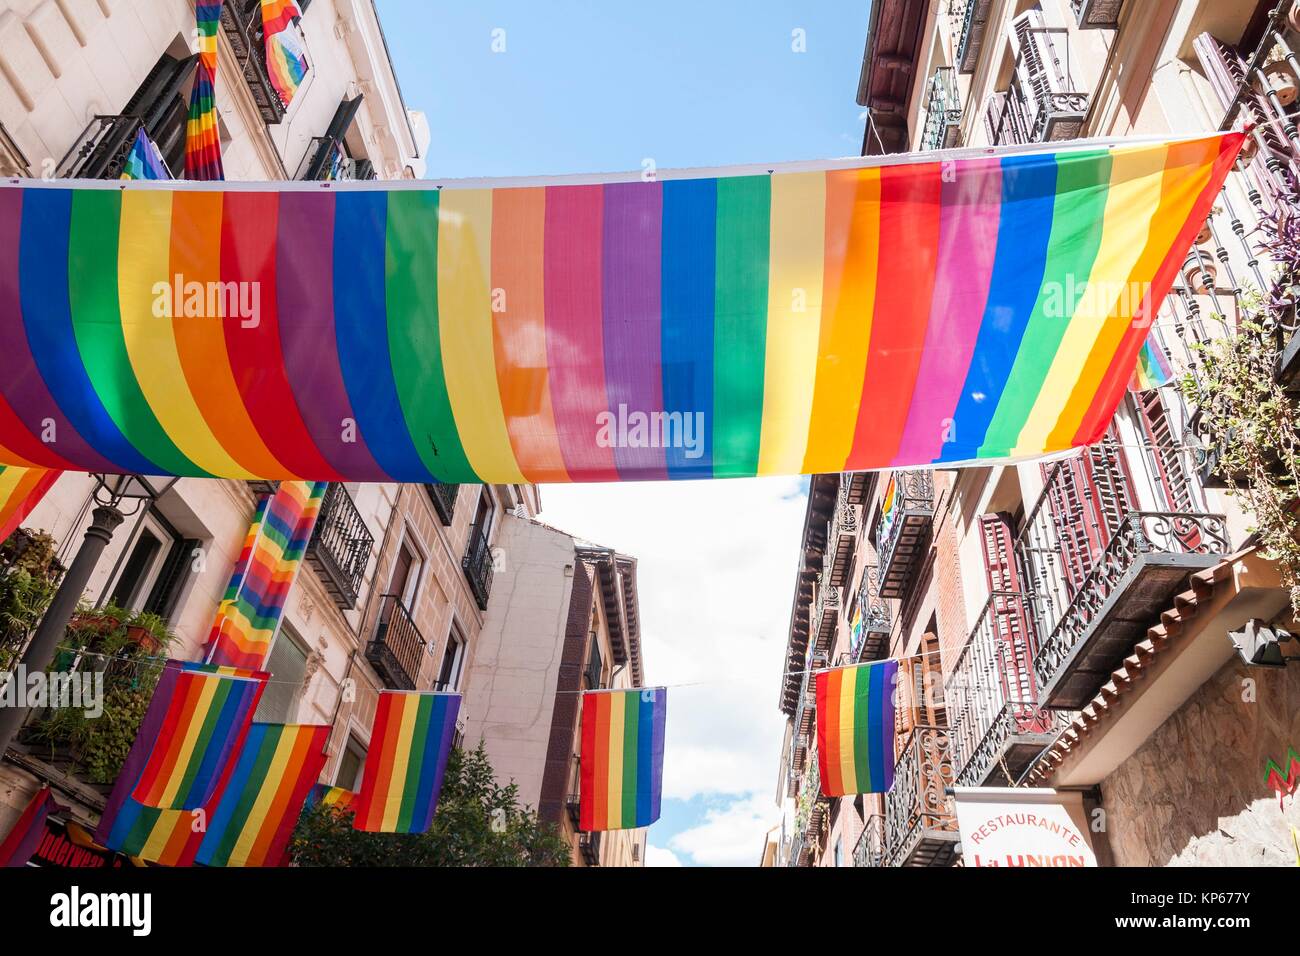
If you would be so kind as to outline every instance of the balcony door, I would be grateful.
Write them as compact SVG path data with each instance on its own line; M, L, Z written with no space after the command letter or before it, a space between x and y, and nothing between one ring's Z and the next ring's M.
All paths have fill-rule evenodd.
M386 593L396 595L408 611L413 610L422 562L420 555L414 548L409 536L405 536L399 546L393 569L390 577L389 586Z

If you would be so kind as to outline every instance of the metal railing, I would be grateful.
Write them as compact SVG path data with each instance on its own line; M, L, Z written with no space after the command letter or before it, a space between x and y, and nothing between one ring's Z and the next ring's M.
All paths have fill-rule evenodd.
M955 68L947 66L937 68L929 83L926 106L926 118L920 144L921 150L928 151L953 148L960 145L960 127L962 116L962 109Z
M1030 10L1016 17L1010 26L1009 35L1014 64L1008 89L991 97L985 111L990 143L997 145L1046 142L1073 139L1080 135L1089 104L1089 94L1073 74L1071 63L1071 47L1068 28L1048 27L1040 10Z
M494 561L492 552L482 528L477 525L470 529L469 547L462 559L462 568L478 607L486 611L494 573Z
M270 79L266 55L260 0L226 0L221 9L221 24L252 97L263 121L268 124L277 124L283 119L286 109Z
M1123 5L1123 0L1069 0L1080 29L1117 29L1119 16Z
M876 546L879 557L880 576L882 581L888 576L900 538L912 518L918 515L929 517L933 515L934 488L932 471L895 471L886 494L887 500L892 490L893 503L888 511L882 514L877 528Z
M330 483L324 495L318 517L305 556L321 576L322 583L344 610L355 608L373 544L373 538L345 486L340 483Z
M450 526L453 520L456 503L460 488L460 484L426 483L424 487L443 526Z
M131 115L95 115L57 165L53 174L58 178L115 179L120 177L137 134L143 125L143 117Z
M992 0L961 0L962 6L953 5L953 15L955 20L959 20L959 27L957 47L957 63L962 73L972 73L978 61L986 32Z
M420 669L427 645L400 596L392 593L382 596L374 636L365 649L367 659L386 681L391 689L412 690L416 688Z
M309 144L295 176L296 180L343 181L362 181L377 179L372 162L367 159L353 159L340 137L326 135L313 137Z
M875 564L864 568L858 599L860 632L850 644L851 658L854 663L863 662L864 651L880 649L882 653L886 649L891 628L891 618L889 606L879 593L879 569ZM876 655L865 657L865 661L875 659Z
M892 788L886 795L885 829L888 839L885 864L892 867L903 865L928 831L956 832L957 827L952 798L945 792L955 781L951 758L949 729L918 724L910 733L896 761Z
M854 867L880 867L884 865L886 850L885 819L881 814L871 814L867 819L863 830L853 849L852 859Z

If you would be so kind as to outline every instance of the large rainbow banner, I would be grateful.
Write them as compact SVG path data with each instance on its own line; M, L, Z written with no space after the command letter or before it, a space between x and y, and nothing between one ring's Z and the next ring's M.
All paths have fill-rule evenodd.
M0 181L0 464L235 478L430 482L602 481L814 473L1006 459L1063 450L1099 439L1132 375L1151 320L1238 153L1241 133L1184 140L969 151L934 156L851 159L772 168L525 181L235 184Z

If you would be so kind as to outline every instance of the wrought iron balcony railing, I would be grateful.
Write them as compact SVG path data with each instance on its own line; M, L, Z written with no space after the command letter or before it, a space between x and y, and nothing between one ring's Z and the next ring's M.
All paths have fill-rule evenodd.
M850 647L852 661L856 663L873 661L882 658L887 651L891 626L891 617L888 605L881 597L879 591L879 568L871 564L864 571L858 598L859 626Z
M842 594L840 588L830 583L830 568L829 562L818 583L811 621L813 647L816 655L823 656L828 655L834 643L840 613Z
M950 734L947 728L919 725L913 728L896 761L892 788L886 795L885 831L887 836L886 865L891 867L910 866L944 866L951 865L958 836L953 799L945 792L955 783L950 753Z
M965 74L974 72L978 62L987 30L992 0L964 0L964 6L960 8L954 5L954 16L960 15L960 30L958 40L957 61L960 71Z
M460 484L425 483L424 487L443 526L450 526L453 520L456 503L460 488Z
M913 567L928 542L934 511L933 475L929 470L894 472L886 489L876 533L876 549L880 559L880 593L883 598L901 599L910 588Z
M1015 18L1010 26L1009 37L1014 64L1008 89L991 97L987 106L985 119L990 142L996 145L1049 142L1076 138L1081 134L1090 96L1072 72L1069 33L1067 29L1047 26L1040 10L1029 10Z
M881 867L885 865L885 818L879 814L871 814L867 819L863 830L853 850L852 858L854 867Z
M263 121L267 124L278 124L287 111L270 79L267 62L260 0L228 0L222 5L221 24L249 90Z
M579 826L581 809L580 788L580 756L574 755L571 760L566 800L566 808L572 825L575 829Z
M960 145L962 109L955 68L947 66L937 68L929 83L926 107L926 118L920 145L921 151L929 151L953 148Z
M951 730L952 758L958 786L1015 785L1027 768L1068 724L1073 712L1049 711L1040 706L1032 664L1037 649L1031 604L1033 598L1017 592L998 591L991 595L944 686Z
M850 500L850 483L846 476L840 482L836 504L830 524L830 533L827 550L829 582L840 589L848 586L859 532L859 506Z
M494 573L494 558L486 537L480 527L476 525L470 529L470 537L468 549L462 559L462 568L478 607L486 611Z
M426 649L426 643L399 595L386 594L382 596L374 635L366 648L366 657L391 690L416 690L420 668Z
M140 116L126 115L95 115L55 168L55 176L61 178L119 179L128 155L144 122Z
M1119 16L1123 5L1123 0L1069 0L1080 29L1117 29Z
M601 831L580 832L578 843L581 857L588 866L600 866Z
M358 181L373 180L378 177L370 159L353 159L340 137L326 135L312 138L294 178L298 180L343 181Z
M1061 589L1048 583L1052 577L1062 576L1059 539L1049 523L1031 519L1016 546L1019 553L1034 552L1027 564L1035 569L1039 633L1046 635L1033 663L1043 705L1058 709L1079 710L1089 702L1176 593L1185 586L1189 573L1215 565L1230 550L1226 521L1222 515L1169 512L1129 512L1066 603L1060 601ZM1048 550L1056 540L1056 554Z
M322 584L342 609L349 610L355 608L373 544L373 538L345 486L340 483L331 483L325 491L317 521L306 551L306 558L318 574Z

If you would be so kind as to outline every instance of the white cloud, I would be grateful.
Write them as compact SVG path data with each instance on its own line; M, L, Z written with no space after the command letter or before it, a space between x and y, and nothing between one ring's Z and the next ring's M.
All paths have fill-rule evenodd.
M543 519L558 528L637 557L643 655L649 684L669 684L664 780L664 796L687 799L697 795L765 793L775 795L777 769L784 725L777 703L805 503L799 479L752 479L543 487Z
M645 863L645 867L682 867L683 865L679 858L671 850L647 844Z
M702 824L676 834L669 842L671 849L688 856L697 864L707 866L758 866L764 847L764 834L780 821L780 813L769 794L762 792L729 801L724 806L708 809Z

